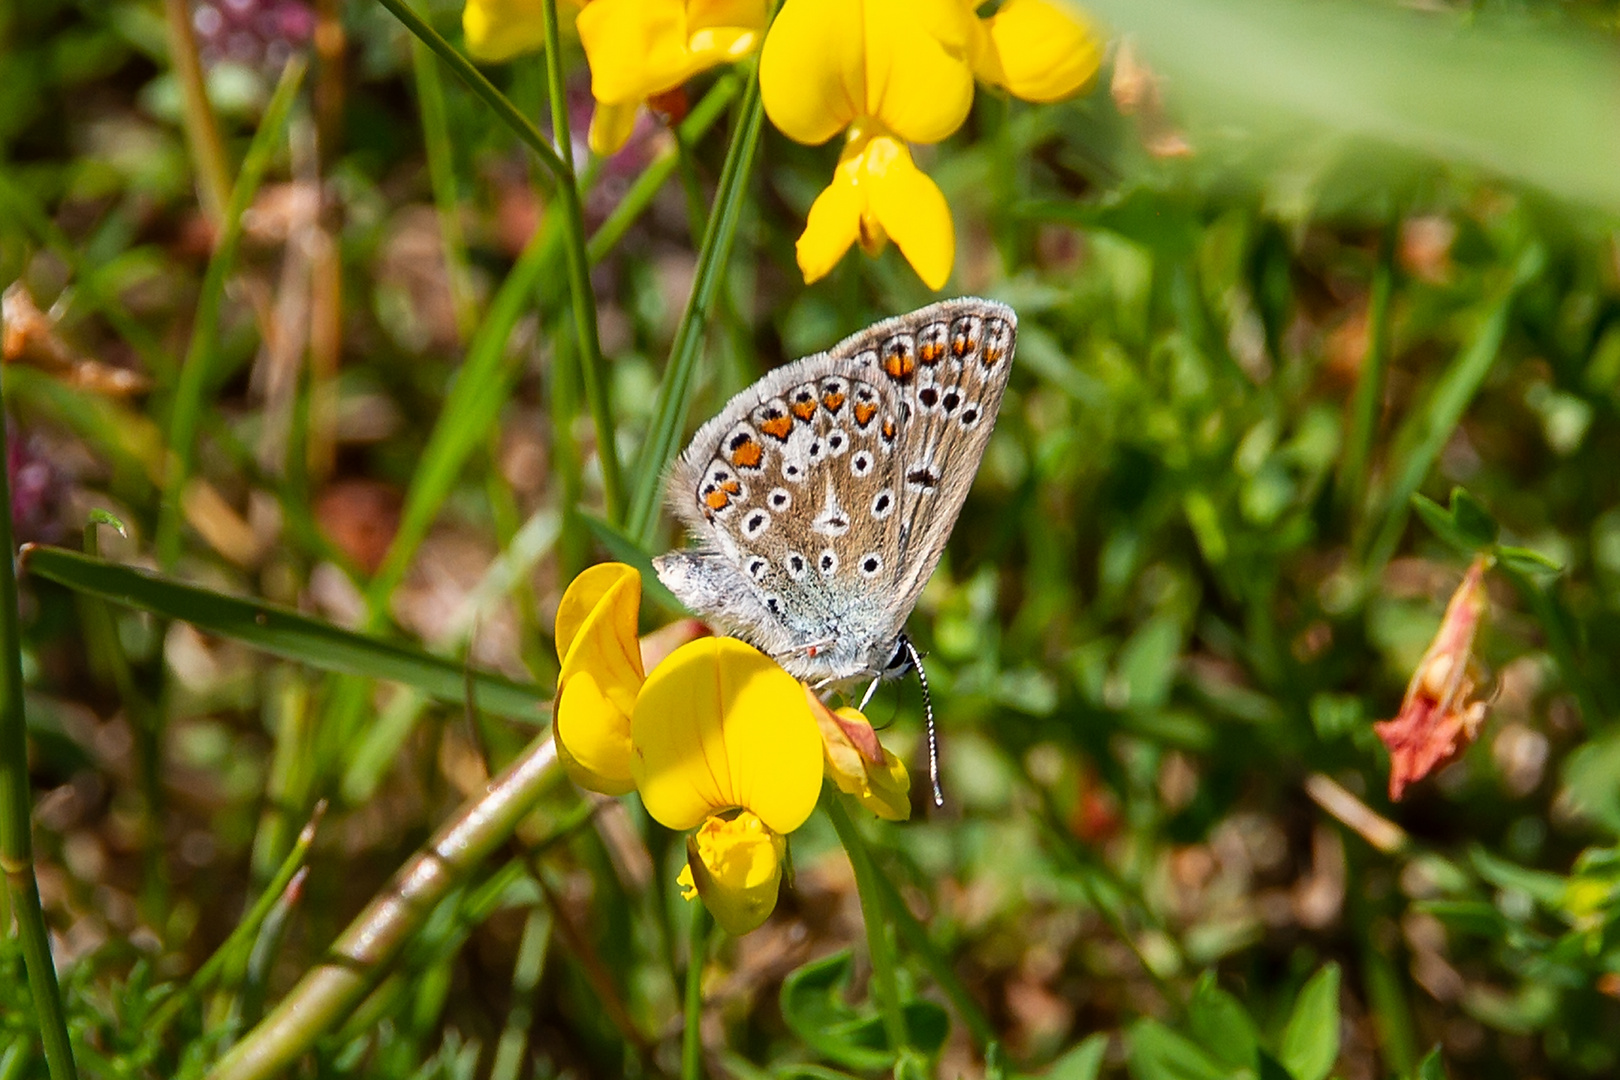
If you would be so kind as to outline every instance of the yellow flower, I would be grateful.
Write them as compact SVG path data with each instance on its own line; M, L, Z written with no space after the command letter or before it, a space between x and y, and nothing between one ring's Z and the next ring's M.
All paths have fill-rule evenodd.
M796 252L807 284L827 274L855 242L875 256L891 237L925 283L935 290L944 286L954 261L954 230L943 193L915 166L907 144L940 142L958 129L971 109L975 75L1020 97L1051 102L1078 91L1095 75L1102 48L1092 29L1051 0L1008 0L991 19L978 20L972 0L787 0L765 39L760 62L761 95L767 115L784 134L800 143L819 145L847 128L848 135L833 182L813 204Z
M517 55L542 48L546 39L543 0L467 0L463 13L463 29L468 50L475 58L492 63L503 62ZM569 8L577 10L584 0L564 0L560 5L559 18Z
M701 896L719 925L729 933L740 936L760 926L774 909L777 898L786 848L784 836L770 830L756 814L742 810L733 817L710 816L687 842L688 862L677 879L686 900Z
M722 927L737 935L753 929L773 910L785 843L781 838L801 826L815 807L821 784L821 738L802 685L773 661L746 644L731 638L706 638L681 646L654 671L636 701L631 723L631 770L648 814L670 829L683 830L702 825L689 851L689 866L682 882L701 896Z
M592 151L603 156L616 152L629 139L638 107L649 98L670 91L703 70L744 57L757 46L766 24L765 0L591 0L579 14L577 28L592 72L592 93L597 102L588 137Z
M1006 0L992 17L977 22L973 54L974 73L986 83L1003 88L1015 96L1033 102L1048 103L1068 98L1086 87L1097 74L1102 55L1102 43L1092 27L1075 13L1070 5L1044 0Z
M897 757L880 744L870 723L859 710L847 707L831 711L807 690L813 714L820 728L823 740L825 774L841 791L851 795L880 818L896 821L908 820L911 812L909 774Z
M761 95L768 117L787 136L805 144L820 144L847 127L850 131L832 184L816 199L797 247L798 262L807 283L826 275L857 239L868 254L877 255L891 236L930 289L944 286L954 260L954 230L943 194L913 163L907 142L934 143L952 134L965 119L973 98L973 72L969 61L975 22L961 0L787 0L766 39L760 62Z
M605 794L623 794L633 789L631 766L631 716L645 679L637 636L641 575L625 564L609 563L588 568L569 585L558 609L555 638L562 664L554 710L554 733L560 757L571 777L581 786Z

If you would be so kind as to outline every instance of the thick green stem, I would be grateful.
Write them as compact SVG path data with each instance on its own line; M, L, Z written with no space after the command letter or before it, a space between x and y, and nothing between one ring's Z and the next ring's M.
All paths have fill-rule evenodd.
M335 1028L358 1004L411 936L418 932L438 903L453 889L463 885L480 862L509 837L553 773L557 758L549 733L538 739L477 798L464 804L360 914L328 949L326 961L308 972L265 1019L248 1033L210 1072L211 1080L261 1080L281 1072L323 1035Z
M821 805L835 829L852 865L867 936L869 956L872 967L872 994L877 1000L891 1048L897 1056L904 1052L909 1042L900 999L895 955L883 915L884 907L877 882L878 872L867 845L844 807L843 796L835 790L824 789Z
M686 1080L701 1080L703 1050L701 1032L702 1006L702 975L710 936L711 920L703 904L692 905L685 989L681 1079Z
M37 1021L44 1045L48 1070L52 1080L73 1080L77 1076L33 862L27 733L21 667L22 644L16 578L8 469L0 467L0 770L0 868L4 873L11 912L16 921ZM0 448L6 445L4 406L0 399Z
M545 0L546 63L554 139L568 175L559 177L558 193L564 204L565 254L584 391L595 427L607 520L618 526L624 519L623 489L609 391L609 378L600 349L594 292L591 284L583 208L573 170L572 143L562 62L556 0Z

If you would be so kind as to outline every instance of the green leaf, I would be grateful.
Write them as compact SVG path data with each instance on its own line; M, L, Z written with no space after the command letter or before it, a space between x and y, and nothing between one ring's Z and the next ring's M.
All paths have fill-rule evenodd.
M1563 564L1544 554L1528 548L1513 546L1502 546L1495 549L1495 555L1500 562L1522 573L1561 573L1564 568Z
M1494 855L1482 845L1471 845L1469 853L1471 861L1483 879L1499 888L1517 890L1526 894L1545 907L1557 908L1564 900L1568 887L1568 879L1560 875L1526 868Z
M1283 1034L1278 1057L1294 1080L1324 1080L1338 1056L1340 1043L1339 1010L1340 971L1337 965L1329 963L1310 979L1302 990Z
M1440 1048L1437 1044L1419 1065L1414 1075L1414 1080L1447 1080Z
M1567 802L1579 813L1616 834L1620 834L1620 733L1610 733L1591 740L1571 753L1563 768L1562 779Z
M412 686L439 700L459 703L465 699L468 672L461 663L408 646L347 631L280 606L236 598L148 572L57 548L29 545L21 551L22 570L79 592L168 618L188 622L202 631L234 640L319 669L388 680ZM538 687L489 673L473 672L471 681L479 708L522 722L542 723L549 710L548 695Z
M1494 905L1481 901L1457 900L1427 900L1414 905L1417 910L1434 916L1455 930L1488 938L1500 938L1508 931L1507 920Z
M862 1015L846 1003L845 997L851 977L852 955L848 949L802 966L787 977L780 992L780 1006L786 1024L817 1053L843 1066L858 1069L886 1069L895 1061L895 1055L888 1046L881 1019L874 1014Z
M1106 1034L1099 1032L1090 1036L1058 1057L1043 1073L1046 1080L1098 1080L1110 1039Z
M1450 512L1457 529L1472 541L1476 548L1485 548L1495 544L1500 532L1498 523L1482 504L1461 487L1457 486L1452 489L1450 497Z
M1132 1027L1128 1039L1129 1045L1128 1068L1134 1080L1228 1080L1233 1074L1184 1037L1153 1020L1142 1020Z
M1223 1064L1233 1068L1248 1068L1253 1066L1259 1041L1258 1031L1252 1020L1237 999L1218 986L1213 972L1206 972L1199 980L1188 1006L1188 1022L1195 1040Z

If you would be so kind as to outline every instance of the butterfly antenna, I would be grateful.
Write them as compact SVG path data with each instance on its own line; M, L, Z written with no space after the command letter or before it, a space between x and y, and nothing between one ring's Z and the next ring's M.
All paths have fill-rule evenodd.
M944 801L939 776L939 761L937 733L926 676L921 657L909 637L902 636L900 640L907 652L919 678L925 712L930 773L933 800L936 807L943 807Z

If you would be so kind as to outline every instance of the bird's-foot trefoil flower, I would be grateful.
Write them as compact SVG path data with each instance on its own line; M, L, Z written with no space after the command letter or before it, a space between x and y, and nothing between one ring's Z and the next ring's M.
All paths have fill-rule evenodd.
M774 909L786 852L786 836L803 824L817 803L824 775L882 817L897 821L909 816L909 780L903 765L880 745L868 721L855 709L830 710L804 685L755 648L731 638L691 638L693 620L676 626L681 645L661 658L637 638L640 576L633 568L610 562L584 571L566 590L557 615L557 643L563 662L553 720L559 755L576 784L608 795L637 790L650 816L669 829L690 831L688 865L679 878L688 898L700 897L724 930L739 935L759 926Z
M617 152L630 136L638 108L650 99L669 93L703 70L740 59L758 47L766 25L765 0L590 0L578 16L577 27L592 73L592 93L597 103L588 139L593 153L604 156Z
M690 884L726 931L739 935L759 925L774 907L785 836L802 825L816 805L822 777L822 741L801 684L761 652L733 638L707 638L682 646L654 671L637 697L631 725L631 770L649 816L673 830L700 829L691 847Z
M827 274L856 240L873 256L892 238L925 283L935 290L944 286L954 261L954 230L942 192L916 168L908 145L940 142L959 128L971 109L975 76L1020 97L1045 102L1071 96L1092 81L1102 50L1093 30L1053 0L1009 0L991 17L981 20L970 0L786 0L765 40L760 59L761 96L767 115L786 136L816 146L849 129L833 183L815 202L798 245L798 261L807 283Z
M1486 711L1486 702L1474 700L1478 671L1473 656L1474 640L1490 604L1483 579L1492 557L1483 554L1475 558L1449 602L1437 634L1412 674L1398 715L1391 720L1373 724L1375 732L1388 748L1391 759L1389 792L1391 800L1400 801L1406 788L1455 756L1474 740Z

